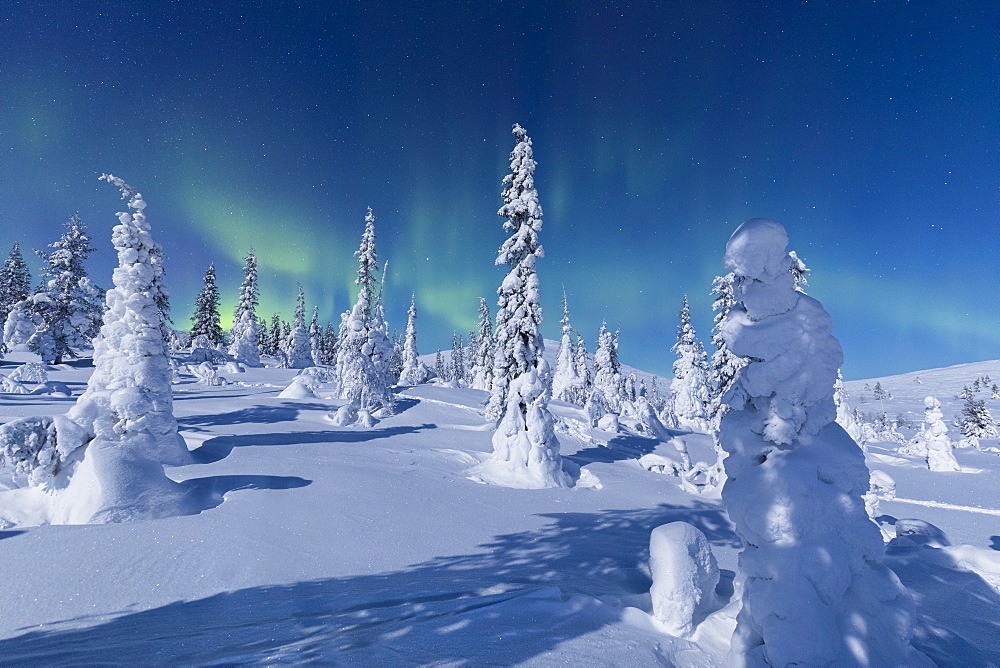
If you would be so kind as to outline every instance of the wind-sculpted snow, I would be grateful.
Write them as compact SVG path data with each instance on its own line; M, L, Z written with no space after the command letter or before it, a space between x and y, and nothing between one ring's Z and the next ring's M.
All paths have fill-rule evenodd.
M833 390L842 358L840 346L832 335L830 318L819 302L796 290L785 230L773 221L753 219L737 228L727 246L724 265L735 274L734 303L720 329L731 352L751 360L738 373L725 399L731 408L721 422L720 442L728 453L723 498L745 546L740 556L740 575L745 585L729 660L739 665L922 665L928 659L911 648L913 602L882 560L884 549L879 530L867 517L863 497L869 490L869 477L861 449L835 421Z

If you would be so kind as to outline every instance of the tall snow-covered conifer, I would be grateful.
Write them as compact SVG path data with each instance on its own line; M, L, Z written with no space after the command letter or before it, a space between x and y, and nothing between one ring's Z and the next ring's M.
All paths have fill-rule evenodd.
M255 367L260 365L260 338L259 325L256 313L258 302L257 261L254 251L250 250L244 259L244 280L241 285L234 315L234 325L230 332L230 340L228 353L238 361L248 366Z
M557 358L556 367L552 382L552 396L558 400L582 406L586 401L587 396L584 378L580 377L575 357L576 348L571 338L572 331L566 293L564 288L562 301L563 313L560 323L562 327L560 345Z
M354 253L359 260L359 268L356 283L359 287L358 297L351 311L343 318L338 346L337 371L340 398L349 399L356 410L372 413L376 411L391 412L393 407L393 397L383 371L375 366L374 356L381 332L374 330L372 316L374 307L376 274L378 267L375 243L374 215L370 206L365 219L365 228L359 250Z
M419 354L417 350L415 322L417 315L417 310L415 304L415 293L411 298L411 303L409 308L402 356L403 366L399 381L400 385L415 385L426 382L431 375L430 371L419 358Z
M672 406L677 423L683 428L703 432L708 431L708 411L706 407L709 402L708 379L708 360L703 345L697 339L691 322L689 304L685 294L679 316L676 342L671 349L678 358L673 365L674 378L671 384Z
M515 124L512 131L517 143L510 155L511 173L504 178L503 205L497 213L505 219L504 229L512 234L499 249L496 265L508 265L510 270L498 290L498 306L492 392L486 415L499 421L493 440L494 453L477 468L477 474L485 481L506 486L536 488L569 486L570 477L563 471L558 442L555 437L552 416L548 409L550 377L548 365L543 358L544 344L539 329L542 318L536 260L544 254L537 237L542 225L542 213L533 179L535 167L531 142L522 126Z
M723 499L744 545L739 557L739 575L745 584L728 662L734 665L926 665L928 660L910 646L913 612L911 600L892 571L883 564L884 546L878 527L868 518L863 497L869 490L869 475L861 449L834 420L833 386L843 358L828 315L819 302L796 290L784 228L770 220L753 219L738 227L727 244L725 267L734 273L734 303L720 329L731 353L751 360L738 373L725 398L731 409L722 418L720 440L728 454Z
M191 330L192 339L203 336L210 346L217 347L223 342L223 332L220 322L219 306L220 302L218 289L216 283L216 274L213 262L206 271L203 288L196 299L194 314L191 319L194 323Z
M313 364L317 366L323 364L323 331L318 320L318 306L314 306L308 332Z
M295 314L292 328L284 340L283 350L287 367L299 369L308 367L313 364L309 333L308 333L305 322L305 308L304 293L301 285L299 285Z
M479 328L473 353L473 358L471 362L472 388L481 390L490 391L492 387L493 362L495 350L493 332L492 318L487 300L480 297L479 316Z
M596 351L594 357L594 375L591 394L595 392L599 393L603 402L599 404L614 412L620 411L622 405L620 364L618 360L616 336L607 329L606 323L602 323L599 331Z

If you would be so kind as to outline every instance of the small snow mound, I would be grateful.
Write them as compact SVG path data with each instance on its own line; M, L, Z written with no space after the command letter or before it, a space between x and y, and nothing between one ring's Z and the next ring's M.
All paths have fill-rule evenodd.
M649 453L639 457L638 464L648 471L666 475L679 476L686 470L682 462L674 460L662 455L654 453Z
M67 397L72 397L72 392L66 384L56 381L48 381L31 391L31 395L47 395Z
M580 469L579 475L575 485L578 488L586 488L598 490L603 489L603 485L598 477L588 469L584 467Z
M12 370L7 378L22 383L40 384L48 382L48 375L44 366L37 362L28 362Z
M237 362L227 362L224 366L224 371L231 373L245 373L245 369L244 365Z
M674 522L656 527L650 535L650 569L653 582L650 592L654 616L672 636L690 636L697 623L719 606L715 592L720 576L718 566L705 535L697 528L685 522Z
M312 378L308 376L297 376L278 394L278 398L287 399L297 399L320 398L315 391Z
M932 547L947 547L952 544L945 534L939 527L920 519L898 519L895 524L896 538L893 543L897 545L903 542L915 545L928 545Z
M617 415L613 413L607 413L597 421L597 428L603 431L614 433L620 433L620 423Z

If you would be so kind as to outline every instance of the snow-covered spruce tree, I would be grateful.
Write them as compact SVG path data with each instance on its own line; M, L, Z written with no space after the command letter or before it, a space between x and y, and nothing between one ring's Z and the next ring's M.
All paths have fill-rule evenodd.
M952 442L948 435L948 429L944 421L940 403L934 396L929 396L924 399L925 411L925 416L921 429L914 437L912 445L914 451L923 453L928 467L931 471L960 471L961 469L954 456Z
M720 421L728 407L723 398L734 380L739 370L746 364L746 360L735 355L729 349L721 333L721 326L734 303L733 288L734 275L730 272L724 276L718 276L714 278L711 292L713 296L712 308L715 313L711 340L715 350L712 355L710 377L710 393L711 397L708 410L712 431L717 436Z
M385 279L388 272L388 262L386 262L383 269L379 286L379 291L372 312L371 323L369 329L369 335L372 345L372 360L376 370L384 376L384 381L387 387L395 385L398 380L398 373L393 372L393 359L394 348L389 333L389 325L385 317L384 306ZM371 252L374 253L374 245Z
M575 357L577 348L571 338L572 329L566 293L564 288L562 301L563 309L563 315L560 321L562 327L560 345L557 358L555 371L552 382L552 396L558 400L581 406L586 402L587 396L584 379L580 377Z
M269 328L266 347L264 354L271 356L275 356L279 355L281 346L281 335L282 335L280 315L276 313L272 315Z
M73 214L65 226L65 230L60 239L51 245L55 250L50 253L35 251L43 262L42 283L38 290L25 300L25 310L34 320L36 328L26 343L29 349L39 354L46 363L61 363L66 356L76 357L79 350L89 345L99 329L103 314L104 292L90 281L84 263L87 258L95 249L90 246L90 238L86 233L86 228L78 214Z
M542 225L542 212L533 180L536 163L533 158L531 141L522 126L514 124L513 133L517 143L510 155L511 173L504 178L503 205L497 213L505 219L504 229L512 234L499 249L496 264L511 267L499 289L492 390L486 416L500 420L492 439L494 450L491 456L474 470L483 481L499 485L523 488L563 487L573 484L563 469L558 444L554 434L553 418L548 408L550 379L549 367L543 357L544 345L539 329L542 318L536 260L544 254L537 237Z
M323 364L323 331L318 321L318 306L314 306L308 331L313 365L319 366Z
M784 228L771 220L752 219L737 228L726 246L725 265L733 273L735 302L720 329L732 353L750 360L738 373L725 399L731 408L722 419L721 441L728 454L723 499L743 543L738 575L743 581L742 601L728 661L734 665L927 665L929 660L910 646L914 605L892 571L883 564L884 546L878 527L868 519L863 498L869 487L869 476L861 449L834 420L833 385L843 357L839 344L831 333L831 320L819 302L796 290Z
M284 354L286 368L302 369L313 365L312 352L309 334L306 328L305 319L305 306L303 289L299 284L297 302L293 324L294 325L283 342L282 350Z
M436 377L442 381L447 382L449 379L449 372L443 361L442 353L439 347L436 352L434 373Z
M366 226L359 249L354 255L360 260L356 283L359 287L358 297L352 309L343 320L338 345L337 374L340 397L350 400L355 412L363 411L370 415L375 412L391 413L393 406L393 396L383 371L376 367L374 357L380 338L384 338L384 332L374 329L372 316L377 266L375 243L374 216L370 206L365 219Z
M450 355L450 376L456 383L460 383L465 377L465 370L462 338L457 334L457 330L453 330L452 345L452 349Z
M336 365L337 347L338 342L337 333L332 323L328 322L324 328L323 341L323 358L322 363L325 365Z
M15 304L27 298L29 294L31 276L27 265L24 260L19 248L19 244L14 243L4 263L0 269L0 325L4 322Z
M585 340L577 330L575 332L574 363L577 377L580 379L581 396L589 396L593 382L591 372L588 361L588 355Z
M240 287L237 304L234 315L234 324L230 332L228 353L239 362L251 367L260 366L260 334L256 310L258 303L257 261L254 251L250 250L244 259L244 279Z
M985 401L976 399L974 393L968 388L964 388L962 395L964 403L957 425L965 436L970 439L993 439L998 438L998 432L991 413L985 405Z
M606 324L602 322L597 341L597 347L594 357L594 367L593 390L603 394L603 405L613 412L621 411L622 398L620 392L620 366L617 355L617 347L615 336L607 329Z
M694 328L691 323L689 303L685 294L682 304L677 331L677 340L670 350L678 356L673 365L674 378L670 388L674 413L678 424L683 428L699 432L709 432L708 415L709 394L708 383L708 359L701 342L697 340Z
M194 314L191 318L193 325L191 331L192 340L203 335L212 347L218 347L223 342L223 331L221 327L219 307L220 302L218 289L216 283L216 274L213 262L206 271L203 287L196 299Z
M94 342L94 369L85 391L66 415L53 418L27 418L5 424L0 435L4 451L9 454L12 433L22 432L18 444L32 443L31 453L20 448L21 464L35 464L35 482L52 482L48 520L53 524L121 521L169 516L183 512L183 488L166 477L162 464L183 464L191 461L172 414L171 375L156 298L157 278L162 275L161 254L144 216L145 200L119 178L107 174L100 177L120 187L134 213L120 213L111 238L120 262L113 275L114 288L107 292L103 326Z
M491 392L493 364L495 349L493 334L492 319L488 303L485 298L480 298L479 315L479 328L471 362L472 388Z
M402 358L403 366L399 380L399 385L416 385L426 382L431 377L431 372L419 358L419 354L417 350L415 322L417 315L415 304L415 294L412 294L408 314Z

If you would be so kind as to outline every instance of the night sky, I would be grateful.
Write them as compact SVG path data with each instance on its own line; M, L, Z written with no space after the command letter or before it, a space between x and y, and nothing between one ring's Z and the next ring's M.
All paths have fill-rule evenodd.
M995 2L573 2L18 2L0 1L0 255L15 243L40 249L57 238L70 214L78 209L99 246L90 263L91 277L108 288L114 260L109 234L121 205L117 191L96 179L103 171L120 175L143 192L154 233L165 249L175 325L185 328L206 267L216 262L226 323L231 320L245 250L255 247L262 269L262 316L292 313L298 281L326 320L349 308L366 206L375 209L379 257L390 262L386 293L388 320L401 331L411 290L417 294L420 352L450 347L451 331L473 329L480 295L493 303L503 271L492 263L505 236L497 215L515 121L525 126L534 143L546 257L539 262L547 338L557 338L561 285L567 289L573 320L592 350L601 320L621 328L621 358L627 363L668 375L680 298L688 293L701 339L711 334L710 286L732 230L747 217L770 217L787 226L793 247L812 270L809 292L826 305L845 351L844 377L857 378L1000 357L1000 235L998 231L998 45Z

